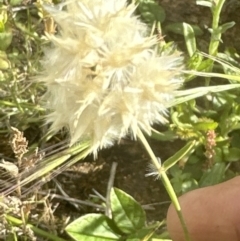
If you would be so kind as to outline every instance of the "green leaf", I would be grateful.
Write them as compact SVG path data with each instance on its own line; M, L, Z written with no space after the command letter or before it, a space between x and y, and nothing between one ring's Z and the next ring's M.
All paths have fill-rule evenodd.
M8 7L4 5L1 4L0 13L0 32L1 32L5 30L5 25L8 19L8 13L7 15L8 11ZM2 3L1 1L0 3Z
M196 144L196 142L194 141L190 141L192 142L189 142L182 148L171 157L164 162L163 165L164 170L166 171L173 166L180 160L189 154L194 148Z
M146 239L147 240L149 240L149 238L147 239L147 237L150 237L154 234L154 229L144 228L140 230L133 234L129 235L126 241L141 241Z
M231 146L233 147L240 148L240 135L239 131L236 131L232 133L230 139L231 137Z
M225 160L229 162L233 162L238 161L240 160L240 149L238 148L232 147L234 148L229 148L228 153L225 157Z
M218 27L216 31L219 33L221 33L221 34L226 32L228 29L232 28L235 24L235 22L233 21L231 22L229 22L222 25Z
M196 180L192 178L189 178L189 179L183 182L182 185L182 193L185 193L195 189L198 188L198 184Z
M4 70L8 69L11 65L10 66L10 61L9 61L6 53L2 51L0 51L0 70Z
M153 0L147 0L149 1L143 0L139 0L138 3L139 3L138 8L138 9L140 12L143 19L148 23L153 24L155 21L158 22L162 23L165 19L165 11L158 3Z
M177 34L184 35L183 24L182 22L177 22L179 23L174 23L168 24L165 28L166 31L169 31ZM203 34L203 32L199 26L197 25L190 25L192 28L194 32L195 36L199 36Z
M194 123L193 125L194 129L202 131L214 130L218 127L218 123L213 121L199 121L198 123Z
M169 141L173 140L177 138L176 134L172 131L168 130L170 131L160 132L156 131L158 130L153 130L151 134L151 138L155 139L156 140L165 141Z
M24 1L22 0L10 0L10 5L13 6L19 5Z
M113 241L120 240L121 236L120 234L116 233L115 228L113 221L104 215L100 214L87 214L77 219L68 225L65 230L74 240L79 241Z
M10 66L10 64L8 60L4 59L3 60L0 56L0 70L5 70L9 68Z
M113 219L118 228L123 232L127 234L130 234L144 227L146 220L146 215L143 209L139 203L129 195L122 191L114 187L111 191L111 196L110 196Z
M225 164L224 162L217 162L219 163L215 163L215 165L210 169L205 172L199 182L199 186L202 187L204 187L214 185L220 183L222 181L223 181L225 170L226 165Z
M194 31L192 27L190 27L192 26L186 23L183 23L183 30L185 41L189 56L192 57L196 51L197 47L196 49L196 41Z
M213 2L211 1L201 0L197 0L196 3L198 5L199 5L211 8L213 7Z
M215 153L215 157L214 158L215 162L223 162L223 153L222 148L217 147L215 148L214 149Z
M12 41L12 32L10 31L4 31L6 32L1 32L0 35L0 50L4 51L8 48Z
M199 70L199 67L203 61L203 56L201 55L197 52L195 52L191 57L189 60L188 65L189 69L198 70Z

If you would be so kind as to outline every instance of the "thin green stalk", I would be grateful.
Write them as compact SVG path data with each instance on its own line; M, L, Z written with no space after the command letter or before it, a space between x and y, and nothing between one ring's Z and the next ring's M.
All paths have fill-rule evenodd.
M143 144L151 158L151 160L156 168L158 169L156 170L160 170L161 168L161 166L157 159L157 158L152 150L152 149L147 141L145 137L140 129L139 128L137 134L139 138Z
M38 228L31 224L26 224L26 227L29 228L35 233L50 240L59 241L68 241L52 234L50 234L50 233ZM9 215L5 215L6 220L17 226L23 225L23 222L20 220L16 218Z
M212 26L212 33L211 40L209 46L209 54L215 56L217 53L218 48L221 36L221 32L217 31L217 30L219 26L220 15L222 10L222 8L224 4L225 0L218 0L217 3L217 5L212 8L213 17Z
M162 165L158 162L157 158L151 148L145 137L140 129L138 129L137 135L138 137L141 141L148 153L151 158L151 160L153 164L156 168L166 190L174 206L182 226L184 232L185 238L186 241L190 241L190 238L186 223L185 222L182 213L180 205L178 201L178 199L175 192L167 175L166 174L165 170L160 166Z
M179 202L174 190L168 177L165 171L163 169L161 172L161 179L166 190L167 191L170 198L174 206L177 213L178 217L180 221L184 232L185 238L186 241L190 241L190 238L187 226L184 219Z
M216 56L221 38L222 33L218 30L219 24L220 16L225 0L218 0L216 4L216 6L214 6L211 8L213 16L212 25L212 29L211 38L209 46L209 55L212 56ZM212 72L213 64L214 61L211 60L211 62L209 64L208 72ZM205 82L205 86L209 86L210 82L210 77L207 77Z

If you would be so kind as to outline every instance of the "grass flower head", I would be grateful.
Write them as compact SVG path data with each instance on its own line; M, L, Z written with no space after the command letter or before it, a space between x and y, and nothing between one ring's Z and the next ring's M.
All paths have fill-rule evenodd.
M134 13L136 7L133 3L127 6L127 0L80 0L73 0L56 7L45 7L52 16L58 25L59 30L57 35L47 35L53 44L52 48L46 51L43 65L45 70L43 74L42 79L47 87L47 94L48 108L53 111L47 116L47 122L52 123L52 130L57 131L63 127L68 127L72 144L87 138L92 141L92 152L96 155L99 149L110 146L117 140L129 134L136 139L138 127L151 135L151 126L155 123L166 123L167 108L174 96L174 91L182 84L179 75L179 68L182 64L182 59L180 55L160 56L156 51L157 37L148 37L148 30L146 25L140 21Z

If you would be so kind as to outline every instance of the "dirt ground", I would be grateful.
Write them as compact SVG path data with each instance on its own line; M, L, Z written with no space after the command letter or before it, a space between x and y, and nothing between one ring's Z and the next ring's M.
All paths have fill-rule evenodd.
M90 194L93 194L93 189L94 189L104 196L106 196L107 186L109 179L111 167L113 162L117 162L117 169L115 177L114 186L126 192L134 197L141 205L146 205L150 204L146 211L147 215L149 221L158 221L165 217L167 209L170 203L166 192L160 180L157 180L153 177L145 177L150 161L146 152L140 143L125 139L121 143L121 144L109 149L101 151L97 160L93 161L92 157L87 158L88 162L82 164L78 164L70 170L66 171L58 176L57 179L69 196L82 200L88 200ZM156 155L164 160L171 156L181 145L181 143L173 144L160 143L152 140L150 142ZM76 210L66 202L63 202L59 208L69 208L69 211L75 212ZM95 211L93 209L85 208L85 212Z

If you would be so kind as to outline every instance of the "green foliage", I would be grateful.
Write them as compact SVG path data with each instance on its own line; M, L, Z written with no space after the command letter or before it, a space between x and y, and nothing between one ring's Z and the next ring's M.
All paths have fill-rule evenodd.
M158 224L146 226L146 217L145 212L142 208L140 204L129 195L122 191L116 188L112 188L110 196L110 206L112 214L112 219L102 214L88 214L81 217L77 219L71 223L66 227L66 231L74 240L79 241L90 241L94 240L99 241L107 241L124 240L129 241L152 240L157 237L153 231L157 228Z
M183 26L183 23L175 22L177 23L173 23L169 24L165 27L165 31L173 32L173 33L177 34L184 35L184 28L187 28ZM188 26L190 26L194 33L194 35L199 36L201 36L203 33L202 29L197 25L192 25L188 24Z
M141 16L145 21L147 23L152 25L155 22L160 22L160 23L164 22L165 18L165 12L163 8L154 0L137 0L138 6L138 11L140 12Z
M186 141L194 140L198 143L188 160L180 161L178 165L173 165L169 172L173 176L171 180L176 192L180 194L196 188L215 184L232 177L231 163L240 160L240 155L238 142L239 130L239 97L239 89L230 92L215 93L211 92L205 94L205 97L198 100L185 101L172 109L171 118L172 122L169 129L164 133L171 133L172 140L179 138ZM198 5L209 7L213 16L212 27L208 29L212 36L209 42L209 55L202 54L197 44L198 38L202 33L201 29L197 26L193 26L187 23L174 23L167 25L165 30L183 35L188 53L189 57L187 61L188 68L192 71L203 71L210 72L215 69L235 77L239 71L236 60L236 51L231 52L227 51L223 53L217 51L223 33L234 26L235 22L230 22L219 25L220 13L225 1L217 1L215 5L212 1L197 1ZM228 81L212 80L206 75L205 83L200 84L199 80L195 74L191 75L186 75L186 83L191 82L191 86L209 86L222 83L228 83L233 84L237 82L228 78ZM196 97L200 96L200 87L199 92L194 94ZM213 55L218 56L214 59ZM220 86L215 89L219 90ZM187 90L187 83L185 87Z
M185 41L187 48L189 56L192 57L195 53L197 49L196 44L195 34L193 28L191 27L192 26L186 23L183 23L183 30Z

